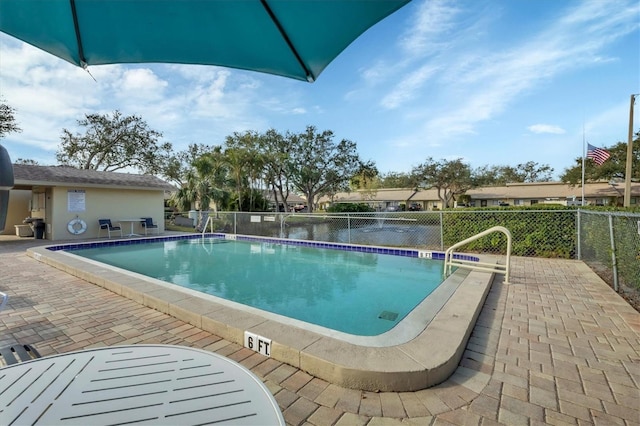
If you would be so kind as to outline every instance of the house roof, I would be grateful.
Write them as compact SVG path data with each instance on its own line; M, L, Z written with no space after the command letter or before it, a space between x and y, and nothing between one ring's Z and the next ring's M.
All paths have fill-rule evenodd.
M13 164L14 176L14 189L30 189L34 186L72 186L139 189L144 190L170 190L175 189L172 185L152 175L145 175L80 169L64 166L43 166L19 164Z
M471 189L465 193L473 199L535 199L554 198L563 199L575 197L577 199L582 196L582 187L578 185L574 186L560 182L537 182L533 183L512 183L504 186L488 187L483 187ZM606 182L585 183L585 197L593 198L606 197L618 197L624 195L624 183L619 183L614 186ZM631 190L631 195L636 196L640 195L640 184L636 183L632 183Z
M321 197L320 202L327 202L332 201L338 203L345 203L376 202L408 200L415 194L415 191L411 189L388 189L369 190L362 190L350 192L344 192L335 194L333 198L325 196Z
M574 186L560 182L535 182L533 183L511 183L503 186L474 188L465 192L474 200L533 199L569 199L573 198L578 199L582 197L582 187L578 185ZM372 191L366 191L358 190L347 193L338 193L331 199L325 196L320 199L321 203L332 201L336 203L377 202L385 201L394 202L407 201L414 202L439 201L437 189L423 189L416 192L410 189L379 189ZM585 183L585 197L591 198L620 197L624 195L624 183L617 183L612 185L608 182ZM640 183L631 183L631 195L635 197L640 196Z
M302 197L294 193L290 193L287 197L287 203L290 204L297 203L302 204L306 204L306 200ZM264 196L266 200L270 202L274 202L274 195L272 191L264 191ZM281 196L278 193L278 200L281 201L279 197Z

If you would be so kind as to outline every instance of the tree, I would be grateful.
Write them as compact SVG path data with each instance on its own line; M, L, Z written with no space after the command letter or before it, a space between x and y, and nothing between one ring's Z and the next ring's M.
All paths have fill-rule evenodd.
M228 188L230 184L228 173L221 151L221 147L216 147L211 151L203 154L192 162L192 167L186 174L183 185L172 196L171 203L181 211L187 211L193 208L198 208L202 210L208 210L212 201L214 204L214 210L217 210L217 205L224 205L227 203L229 196Z
M497 186L504 185L510 182L506 178L503 172L504 166L495 166L497 165L490 166L486 165L480 167L473 171L472 178L473 178L474 186Z
M188 173L192 168L193 163L201 156L216 149L215 147L202 144L196 144L194 143L189 145L187 149L169 156L161 173L164 178L174 183L179 187L183 185L186 181Z
M0 100L0 139L6 136L8 133L21 132L22 130L17 124L15 118L15 110L11 106L7 104Z
M540 182L548 182L552 180L552 174L554 169L547 165L540 165L536 162L530 161L523 164L519 164L515 167L509 166L483 166L477 169L473 173L474 186L492 186L505 185L509 183Z
M289 152L290 150L290 141L274 129L269 129L261 136L259 144L263 162L263 177L265 182L273 193L276 210L279 210L280 203L285 209L287 205L287 200L292 190L292 186L287 171L290 160Z
M354 176L350 179L350 184L354 189L375 190L379 185L379 180L378 178L379 172L374 162L370 161L365 163L361 163L358 170Z
M473 187L473 182L471 178L471 168L459 159L449 161L445 160L438 162L429 157L426 162L418 166L413 169L413 174L416 180L422 187L429 188L437 188L438 196L445 208L451 207L452 201L455 201L457 196L463 194L469 189Z
M256 192L258 183L261 179L263 170L263 162L261 153L259 149L260 137L258 133L254 131L246 131L242 133L235 132L226 138L225 146L227 147L224 153L230 173L236 184L236 207L238 211L242 211L245 205L249 211L255 210ZM250 201L244 204L243 200L245 193Z
M417 185L413 176L407 173L397 172L389 172L381 176L381 188L413 188Z
M530 161L526 163L517 165L514 171L515 182L527 182L531 183L536 182L549 182L552 180L552 176L554 169L548 165L539 165L536 162Z
M146 122L137 116L123 116L117 109L112 115L86 114L85 118L77 121L78 125L87 129L84 134L75 133L63 128L60 148L56 154L57 159L60 164L85 169L109 171L115 171L127 168L134 168L144 173L155 174L161 174L171 155L172 148L170 143L159 144L158 140L163 134L149 128Z
M606 160L603 164L599 166L590 159L585 159L585 181L614 180L624 180L626 171L627 142L619 142L607 149L610 154L610 158ZM574 166L565 170L560 179L564 182L573 185L580 185L582 181L582 156L575 159ZM635 139L633 143L632 173L631 180L640 180L640 131L635 134Z
M39 165L38 161L31 159L30 159L19 158L15 160L14 164L31 165Z
M373 161L370 161L365 163L361 163L358 170L350 180L350 189L359 190L364 199L372 200L376 197L378 188L380 188L379 172ZM333 193L329 194L333 203L333 197L337 194Z
M349 181L362 165L357 153L355 143L344 139L337 143L333 142L333 132L327 129L319 134L314 126L307 126L306 131L299 134L288 134L287 138L290 142L291 149L286 171L295 189L299 191L306 197L309 212L313 212L317 196L329 194L348 189Z

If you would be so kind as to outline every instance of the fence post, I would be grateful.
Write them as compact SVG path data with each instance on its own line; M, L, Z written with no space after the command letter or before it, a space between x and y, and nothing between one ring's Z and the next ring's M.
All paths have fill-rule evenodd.
M444 243L443 220L443 216L444 212L442 211L441 210L439 215L440 217L440 230L441 246L441 250L444 250Z
M580 260L582 259L581 254L581 209L577 209L576 222L576 227L577 235L576 244L577 242L576 253L577 259Z
M612 268L613 271L614 289L618 293L618 280L617 271L616 254L614 234L613 223L613 217L610 213L608 216L609 220L610 242L611 246Z
M347 217L348 231L348 242L350 245L351 241L351 228L350 224L351 218L349 213L347 213Z
M237 212L234 212L233 216L234 220L234 234L237 234Z

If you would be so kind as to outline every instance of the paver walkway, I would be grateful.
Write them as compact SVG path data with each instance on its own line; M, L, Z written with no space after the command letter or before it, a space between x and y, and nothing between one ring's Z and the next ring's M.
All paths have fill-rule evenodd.
M484 425L499 424L514 425L563 424L640 425L640 315L612 290L581 261L512 258L512 284L506 286L496 279L472 334L459 367L451 378L437 387L416 392L389 393L365 392L338 387L285 364L262 356L190 325L31 259L24 252L28 246L47 242L34 240L5 241L0 237L0 289L10 295L9 305L0 315L0 346L18 342L34 344L43 356L98 346L143 343L176 344L204 348L232 358L249 368L265 382L283 410L286 422L291 425Z

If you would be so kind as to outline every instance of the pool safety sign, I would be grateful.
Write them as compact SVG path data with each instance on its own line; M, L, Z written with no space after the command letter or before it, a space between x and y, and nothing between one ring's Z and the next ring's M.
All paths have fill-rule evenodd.
M246 331L244 333L244 347L248 348L265 356L270 357L271 344L271 340L253 333Z
M84 212L86 209L86 195L85 190L68 190L68 212Z

